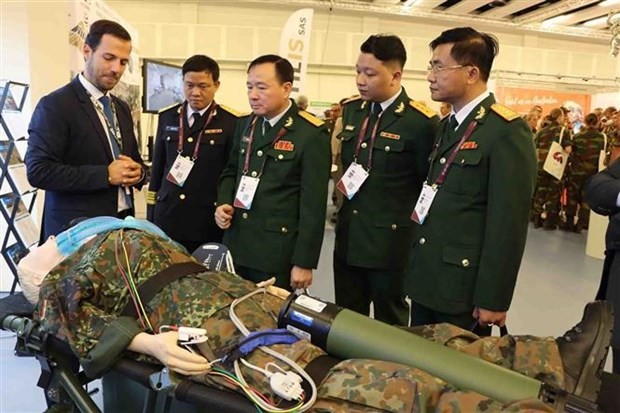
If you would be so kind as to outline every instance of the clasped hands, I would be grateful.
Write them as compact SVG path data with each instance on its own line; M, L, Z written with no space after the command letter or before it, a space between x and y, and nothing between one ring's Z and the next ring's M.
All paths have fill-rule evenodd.
M111 185L121 186L131 186L137 184L141 179L143 175L142 166L131 158L125 155L120 155L118 158L108 165L108 180Z

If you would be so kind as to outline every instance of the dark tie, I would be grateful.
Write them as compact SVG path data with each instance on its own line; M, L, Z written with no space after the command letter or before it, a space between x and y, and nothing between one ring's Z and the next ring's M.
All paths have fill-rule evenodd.
M192 117L192 121L190 127L192 127L195 125L197 125L197 123L201 117L201 115L199 112L195 112L190 116Z
M109 96L105 95L101 97L100 96L99 100L102 104L104 113L107 120L107 124L113 153L115 160L119 156L121 152L120 148L121 148L116 132L114 116L111 106L111 101Z
M456 119L455 115L450 115L449 122L449 127L451 132L455 131L459 124L457 120Z
M373 102L369 118L365 139L369 139L371 136L376 123L377 123L378 119L379 116L382 111L382 108L380 104L376 102Z
M263 135L265 135L269 132L272 127L270 123L267 119L264 119L263 124Z

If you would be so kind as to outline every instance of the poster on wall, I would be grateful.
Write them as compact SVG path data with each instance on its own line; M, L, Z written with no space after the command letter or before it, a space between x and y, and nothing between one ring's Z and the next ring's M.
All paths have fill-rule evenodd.
M140 118L141 108L140 94L141 74L138 52L139 40L139 32L102 0L73 0L69 6L70 23L68 40L70 44L70 78L72 79L84 69L83 47L85 39L91 23L101 19L106 19L115 21L122 25L129 33L132 39L132 50L129 63L120 81L112 91L113 94L128 103L132 111L136 136L140 136L138 124Z
M551 90L511 87L497 85L495 88L495 94L497 101L511 108L521 114L527 114L533 106L537 105L542 107L543 111L543 116L547 115L553 108L564 107L569 110L568 116L574 131L578 130L583 123L585 115L589 114L591 103L591 95L582 93L568 93Z

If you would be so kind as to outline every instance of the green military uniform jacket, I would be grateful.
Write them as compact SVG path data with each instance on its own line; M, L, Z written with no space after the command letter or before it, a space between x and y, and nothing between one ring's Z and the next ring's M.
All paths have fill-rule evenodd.
M439 189L423 225L417 225L410 270L407 279L406 290L413 301L440 312L456 314L472 311L474 306L493 311L506 311L510 305L526 240L530 204L536 181L536 158L531 132L524 120L514 111L497 103L491 94L478 105L459 126L456 132L449 130L447 117L440 122L437 145L432 154L428 182L434 184L450 153L472 121L478 122L470 138L461 146L444 183Z
M433 111L421 103L410 100L404 88L394 102L382 112L377 129L372 155L372 163L369 175L356 195L350 201L345 197L344 203L339 212L336 232L335 253L350 265L375 269L393 269L404 268L409 261L414 225L410 217L428 170L428 157L432 148L438 118ZM358 98L349 101L344 105L343 130L338 136L342 141L342 152L343 172L353 162L359 135L364 121L369 115L371 103ZM371 150L370 133L366 132L357 161L368 171L368 160Z
M260 175L260 180L250 210L235 208L231 227L225 231L224 243L230 248L236 264L257 270L272 273L287 273L294 265L305 268L317 268L324 232L327 192L331 163L330 140L323 122L306 112L300 111L292 100L292 105L282 118L263 137L261 131L262 117L257 119L250 159L248 175ZM233 205L234 199L244 168L244 163L254 116L247 116L238 122L230 158L222 174L218 188L218 205L227 204ZM278 141L274 141L282 129L285 133Z

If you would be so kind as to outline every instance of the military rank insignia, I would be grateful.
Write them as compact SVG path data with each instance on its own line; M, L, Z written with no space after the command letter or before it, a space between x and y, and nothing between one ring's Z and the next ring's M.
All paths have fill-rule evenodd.
M279 150L290 152L294 150L294 144L290 141L285 141L279 140L281 141L277 141L274 145L274 149Z
M289 116L286 121L284 125L284 127L288 128L292 126L293 124L293 118Z
M404 112L405 108L404 103L401 101L398 105L394 112L397 114L400 114Z
M482 106L481 106L478 111L475 117L476 120L480 120L481 119L485 116L486 112L485 108Z

